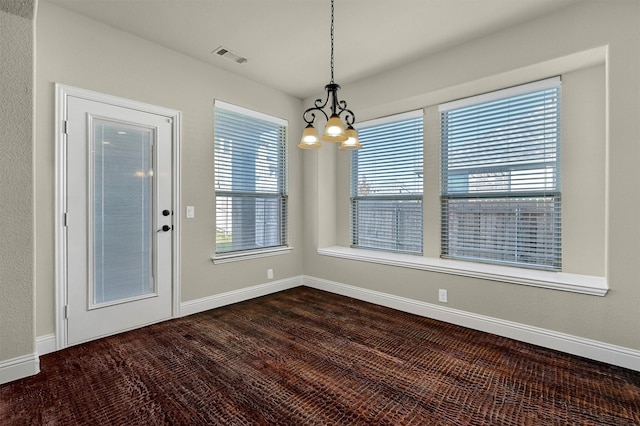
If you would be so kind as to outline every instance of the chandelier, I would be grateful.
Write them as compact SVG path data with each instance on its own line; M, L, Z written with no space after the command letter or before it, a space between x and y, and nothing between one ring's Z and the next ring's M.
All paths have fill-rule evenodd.
M331 39L331 60L330 64L331 74L331 82L324 87L327 92L326 100L316 99L313 107L307 109L303 114L303 118L307 125L303 132L301 141L297 146L302 149L317 149L321 147L321 143L316 129L313 125L316 117L316 110L323 114L327 121L324 132L322 136L322 141L340 143L339 149L344 150L352 150L361 148L356 129L353 126L355 119L355 115L347 106L346 101L338 99L337 93L341 86L334 82L334 0L331 0L331 25L330 29ZM330 110L330 116L324 109L328 106ZM341 117L341 116L344 116L344 124Z

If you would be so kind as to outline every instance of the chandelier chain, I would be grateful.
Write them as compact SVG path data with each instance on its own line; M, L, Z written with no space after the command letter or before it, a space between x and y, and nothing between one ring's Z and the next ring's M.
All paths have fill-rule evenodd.
M330 28L331 40L331 59L330 63L331 73L331 84L334 84L334 0L331 0L331 24Z

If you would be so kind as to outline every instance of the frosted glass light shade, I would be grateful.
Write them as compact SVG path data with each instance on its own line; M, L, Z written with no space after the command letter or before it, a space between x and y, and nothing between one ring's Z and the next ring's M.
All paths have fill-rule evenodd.
M346 141L347 139L345 132L344 126L341 119L337 114L333 114L329 119L326 125L322 140L329 142L333 142L337 143Z
M349 125L345 132L346 136L347 136L347 140L341 143L339 147L340 150L355 150L363 148L360 143L356 129Z
M309 123L305 128L302 135L301 141L298 145L299 148L304 149L317 149L321 147L321 142L320 144L318 133L314 126Z

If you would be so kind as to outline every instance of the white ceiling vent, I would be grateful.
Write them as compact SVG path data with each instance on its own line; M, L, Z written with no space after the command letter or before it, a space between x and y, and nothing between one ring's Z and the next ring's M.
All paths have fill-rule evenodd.
M242 57L231 51L222 46L220 46L211 53L213 53L229 60L235 62L239 64L243 64L247 62L247 58L243 57Z

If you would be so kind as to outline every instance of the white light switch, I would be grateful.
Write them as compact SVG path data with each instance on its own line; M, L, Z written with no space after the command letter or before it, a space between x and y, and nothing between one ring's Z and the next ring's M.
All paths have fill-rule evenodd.
M195 207L193 206L186 206L186 218L188 218L190 219L195 217Z

